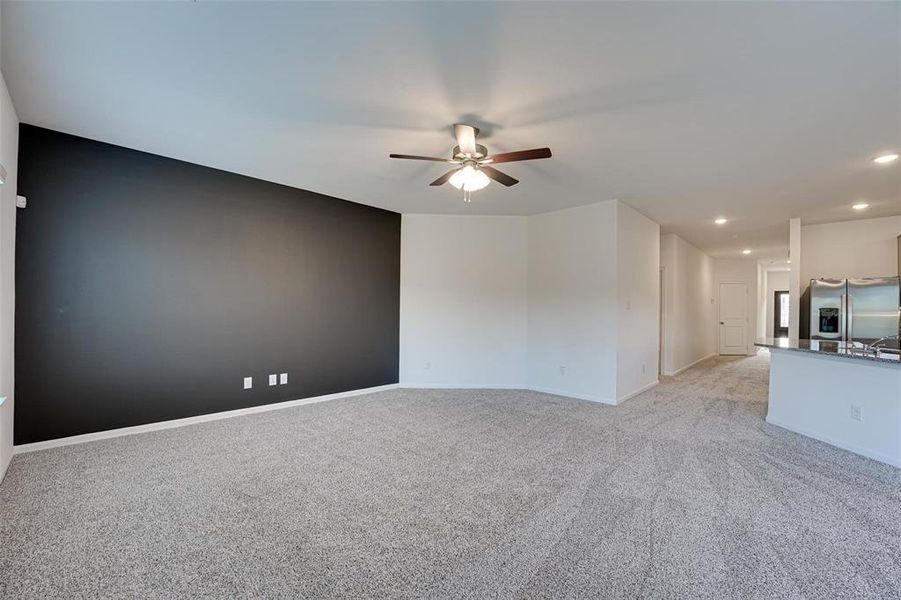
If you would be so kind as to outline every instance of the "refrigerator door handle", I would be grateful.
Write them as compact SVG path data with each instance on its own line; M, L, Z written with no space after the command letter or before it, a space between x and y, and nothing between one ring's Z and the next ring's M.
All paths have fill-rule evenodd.
M839 337L841 341L848 342L847 331L847 306L848 298L847 294L842 294L840 297L840 302Z
M847 342L853 345L854 338L853 333L853 298L849 293L846 298L846 307L847 323L846 327L847 335Z

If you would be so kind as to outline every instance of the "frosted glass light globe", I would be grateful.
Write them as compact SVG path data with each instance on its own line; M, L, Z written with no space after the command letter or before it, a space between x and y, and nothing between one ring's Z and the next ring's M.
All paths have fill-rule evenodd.
M449 183L458 189L462 189L470 192L482 189L490 183L490 179L479 169L470 165L466 165L451 176Z
M490 180L485 173L478 169L474 169L472 173L464 184L463 187L464 191L474 191L481 190L489 184Z
M449 183L458 189L462 189L465 183L469 180L470 174L476 170L471 165L467 165L453 174L449 180Z

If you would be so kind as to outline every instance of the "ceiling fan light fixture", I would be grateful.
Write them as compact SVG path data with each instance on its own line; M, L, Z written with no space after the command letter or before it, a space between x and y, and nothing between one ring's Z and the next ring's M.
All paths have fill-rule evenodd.
M465 182L463 186L464 191L475 191L483 189L489 184L490 180L480 169L474 169L474 170L468 181Z
M464 192L464 201L470 201L470 193L483 189L493 180L506 187L510 187L517 184L518 180L495 168L493 164L516 162L550 158L552 154L549 148L539 148L489 155L487 148L474 142L480 130L470 125L458 123L453 126L457 145L453 149L451 159L427 156L390 153L388 158L440 162L454 165L449 170L428 185L436 187L449 183L455 188Z
M487 186L490 180L481 170L471 165L466 165L451 176L449 183L458 189L470 192L480 190Z
M896 153L889 153L882 155L878 156L873 159L873 162L879 164L889 164L899 159L899 155Z
M451 185L458 189L462 189L463 185L467 181L469 176L469 172L475 170L469 165L468 165L458 170L452 175L448 181Z

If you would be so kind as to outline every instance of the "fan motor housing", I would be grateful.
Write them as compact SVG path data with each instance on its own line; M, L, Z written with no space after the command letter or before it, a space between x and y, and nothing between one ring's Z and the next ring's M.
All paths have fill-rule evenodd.
M476 154L470 158L475 158L479 159L487 157L487 149L484 145L476 144ZM465 159L466 157L461 151L459 146L455 146L453 149L453 157L456 159Z

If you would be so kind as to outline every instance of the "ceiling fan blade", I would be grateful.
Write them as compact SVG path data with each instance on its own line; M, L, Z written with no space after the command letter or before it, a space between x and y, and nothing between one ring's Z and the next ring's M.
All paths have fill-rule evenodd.
M508 162L522 161L549 158L552 156L551 150L547 148L534 149L504 153L488 157L486 163L492 164Z
M430 186L440 186L446 183L451 177L455 173L461 169L456 168L452 169L434 181L430 183Z
M450 163L456 163L457 161L452 160L443 158L422 156L415 155L397 154L389 154L389 158L406 159L419 160L439 162Z
M475 155L477 151L475 139L478 134L479 130L473 126L462 124L454 124L454 132L460 151L464 154Z
M483 164L480 168L488 177L508 187L517 184L518 180L492 167Z

